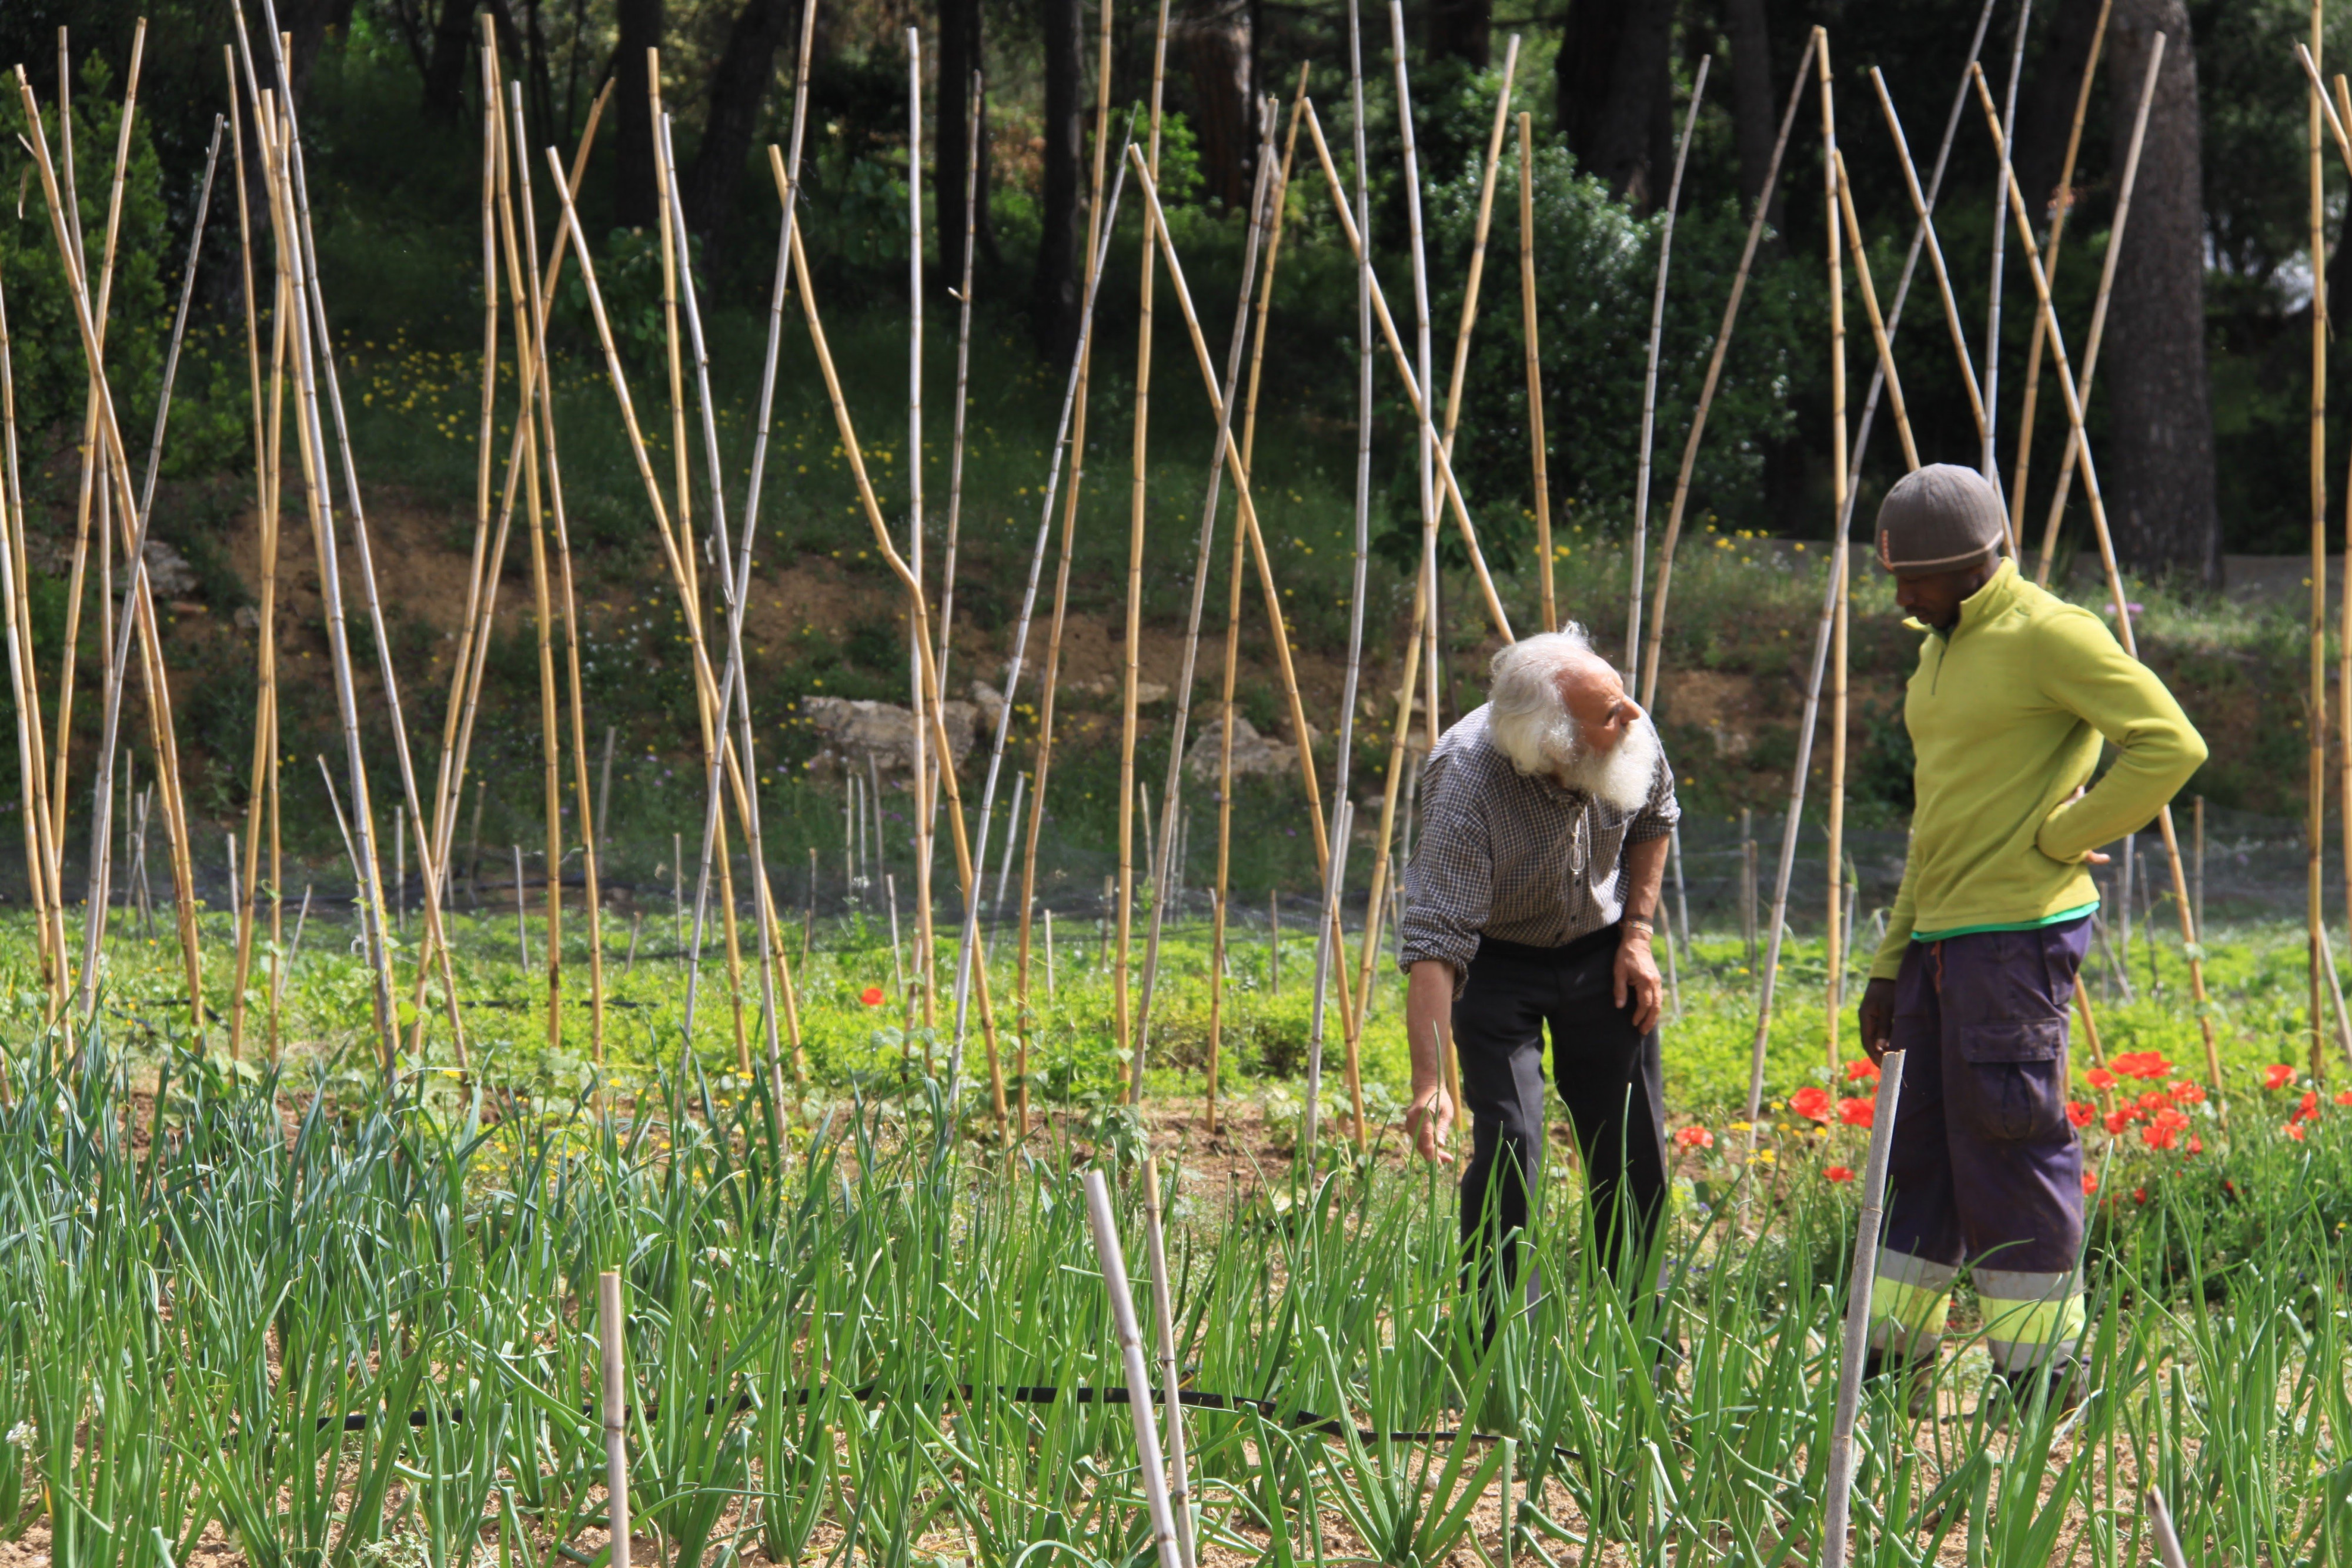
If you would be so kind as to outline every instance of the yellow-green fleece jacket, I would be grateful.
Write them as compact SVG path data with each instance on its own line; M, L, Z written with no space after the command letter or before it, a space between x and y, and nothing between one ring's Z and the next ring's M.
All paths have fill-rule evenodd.
M1902 883L1870 977L1895 977L1908 943L1981 930L2029 928L2091 908L2098 896L2084 857L2095 848L2144 827L2204 761L2208 747L2154 673L2125 652L2099 618L2026 581L2006 560L1985 586L1962 602L1958 622L1948 634L1907 622L1926 634L1903 712L1916 756L1912 835ZM2103 737L2118 749L2115 763L2082 799L2071 799L2092 777Z

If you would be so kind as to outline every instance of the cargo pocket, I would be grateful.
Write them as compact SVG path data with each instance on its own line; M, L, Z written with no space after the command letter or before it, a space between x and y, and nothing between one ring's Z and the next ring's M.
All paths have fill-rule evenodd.
M1969 1101L1968 1118L1979 1138L1995 1142L2021 1142L2069 1135L2063 1099L2066 1029L2063 1016L2032 1019L2001 1019L1958 1027L1955 1043Z

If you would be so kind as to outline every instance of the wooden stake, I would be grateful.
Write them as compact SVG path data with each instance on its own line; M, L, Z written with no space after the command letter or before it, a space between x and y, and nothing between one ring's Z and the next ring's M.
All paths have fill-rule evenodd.
M2000 411L1998 402L2002 283L2007 247L2003 231L2010 215L2008 205L1997 192L1994 205L1984 357L1981 362L1983 383L1981 399L1986 413L1981 444L1981 472L1988 482L1999 486L1994 437ZM2013 130L2015 107L2032 0L2021 0L2013 34L2012 55L2000 125L2005 145ZM2022 214L2017 220L2021 227L2031 227ZM2009 544L2013 554L2017 544L2013 538Z
M632 1545L626 1424L627 1416L624 1319L619 1272L605 1270L598 1275L598 1333L602 1375L602 1412L606 1459L607 1523L610 1539L608 1568L630 1568Z
M1146 939L1142 985L1135 1021L1130 1103L1140 1103L1148 1059L1150 1014L1179 831L1178 812L1199 644L1226 451L1231 444L1234 410L1249 329L1249 305L1268 221L1266 209L1275 167L1272 145L1275 100L1268 97L1261 105L1259 156L1245 252L1192 580L1192 592L1161 803L1161 821L1155 846L1148 810L1144 825L1152 880L1152 903ZM1351 621L1350 661L1343 697L1339 755L1334 768L1339 790L1345 791L1348 730L1360 636L1363 511L1360 505L1357 610Z
M908 555L910 569L919 581L925 580L923 495L924 455L922 434L923 236L921 189L921 51L919 28L908 26L905 33L908 52L909 353L908 440L907 475L909 488ZM935 999L930 988L932 933L930 861L933 789L929 779L930 763L922 726L913 725L911 813L918 893L917 964L922 977L921 1007L926 1029L935 1023ZM912 705L920 706L921 674L910 649L908 670ZM941 752L937 767L952 767L952 757ZM940 633L944 641L948 628L943 615Z
M1209 1060L1205 1075L1205 1121L1212 1135L1217 1129L1217 1091L1221 1063L1226 928L1230 879L1234 730L1246 539L1245 531L1236 527L1229 568L1228 614L1220 710L1220 758L1217 789L1218 846L1213 904ZM1283 158L1270 201L1271 219L1254 331L1250 376L1243 418L1242 457L1245 470L1252 463L1265 344L1308 66L1301 64L1286 132Z
M2102 0L2080 85L2053 204L2044 262L2053 278L2074 199L2074 177L2087 110L2112 7L2112 0ZM2025 538L2023 515L2045 343L2038 315L2032 330L2010 498L2010 538L2015 550ZM2311 128L2314 180L2317 179L2317 116L2314 111ZM2315 23L2314 47L2317 47L2317 30Z
M2113 283L2126 230L2157 78L2151 68L2145 79L2114 213L2110 218L2107 245L2078 383L2080 393L2087 401L2095 381ZM2071 432L2045 521L2041 554L2036 574L2037 584L2047 586L2056 547L2058 528L2071 494L2077 457Z
M1161 1198L1157 1159L1149 1156L1143 1161L1147 1250L1154 1310L1166 1448L1171 1478L1170 1510L1176 1534L1177 1555L1183 1568L1196 1568L1196 1554L1192 1517L1188 1457L1182 1421L1181 1381L1174 1333L1174 1314L1164 1244Z
M1830 1082L1835 1082L1839 1054L1841 936L1841 868L1847 739L1847 684L1850 550L1844 525L1849 479L1845 332L1840 219L1843 167L1837 146L1829 44L1824 32L1813 56L1818 76L1825 180L1826 249L1830 328L1833 518L1836 528L1832 560L1833 614L1830 659L1830 756L1827 786L1827 915L1824 935L1828 995L1824 1011L1824 1045ZM1906 440L1906 459L1916 467L1916 457ZM1899 404L1899 382L1888 382Z
M1811 35L1798 65L1766 175L1756 200L1741 256L1717 333L1684 451L1659 556L1644 667L1640 673L1640 704L1646 709L1654 703L1660 664L1672 569L1698 451L1780 174L1782 160L1807 84L1807 74L1820 35ZM1538 523L1542 539L1549 541L1549 497L1538 499ZM1550 555L1547 547L1544 558L1548 630L1557 624L1549 607ZM1527 307L1532 319L1532 273L1528 273ZM1528 197L1523 193L1523 226L1531 224ZM1526 166L1526 134L1522 130L1522 160ZM1532 244L1523 235L1523 247Z
M1519 255L1529 440L1531 452L1542 632L1553 632L1558 624L1539 346L1533 233L1531 117L1525 111L1517 116L1519 166ZM1707 391L1712 392L1713 370L1721 361L1719 353L1712 362ZM1738 283L1745 284L1744 261ZM1672 548L1670 532L1667 555Z
M1114 1042L1119 1081L1131 1099L1139 1090L1139 1075L1130 1065L1136 1037L1130 1008L1129 969L1134 894L1132 847L1136 792L1135 755L1139 727L1138 696L1143 563L1146 534L1148 434L1152 363L1153 297L1157 255L1152 243L1158 210L1156 200L1146 208L1139 280L1138 344L1136 359L1127 587L1124 621L1118 831L1118 887L1112 983ZM1156 185L1160 151L1162 98L1169 12L1168 0L1160 0L1154 42L1148 147L1142 165L1148 182Z
M1625 669L1631 674L1639 671L1642 599L1645 561L1655 402L1665 295L1675 224L1690 142L1704 94L1712 55L1702 55L1694 83L1675 159L1662 226L1647 355L1637 465L1633 534L1629 554L1630 580L1627 611ZM1830 248L1836 250L1834 231Z
M2313 67L2306 107L2309 249L2313 289L2311 302L2311 382L2309 394L2310 618L2308 645L2309 682L2305 727L2308 733L2306 884L2308 1049L2315 1080L2323 1072L2323 972L2326 967L2324 921L2323 860L2325 850L2328 709L2326 664L2327 551L2326 530L2326 429L2328 321L2325 181L2321 141L2324 93L2316 70L2323 50L2323 0L2312 0L2308 55Z
M1078 502L1084 475L1090 350L1084 319L1076 360L1076 374L1069 482L1064 502L1062 538L1046 653L1042 674L1038 736L1033 768L1034 779L1023 871L1023 893L1015 975L1017 1026L1024 1044L1032 1030L1027 992L1032 911L1035 906L1035 863L1052 757L1054 721ZM1111 0L1100 0L1094 151L1088 214L1101 214L1108 141L1112 57ZM1091 281L1097 274L1107 225L1089 215L1086 273ZM1026 1132L1024 1072L1023 1133Z
M1847 1556L1850 1508L1855 1465L1853 1440L1868 1339L1870 1305L1876 1272L1884 1198L1906 1054L1899 1050L1885 1052L1877 1091L1843 1331L1839 1386L1830 1440L1825 1490L1822 1568L1843 1568Z
M1083 1182L1091 1229L1112 1312L1115 1339L1121 1355L1129 1391L1149 1390L1151 1382L1136 1318L1126 1266L1105 1176L1099 1168L1087 1170ZM1160 1568L1184 1568L1172 1513L1160 1444L1149 1397L1136 1396L1128 1401L1138 1451L1141 1480Z

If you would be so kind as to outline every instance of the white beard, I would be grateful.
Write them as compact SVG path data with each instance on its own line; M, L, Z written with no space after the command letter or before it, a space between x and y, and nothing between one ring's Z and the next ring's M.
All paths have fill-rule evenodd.
M1612 751L1601 752L1585 747L1570 759L1555 763L1558 778L1565 788L1591 796L1622 813L1634 814L1649 802L1663 749L1652 722L1645 716L1626 730Z

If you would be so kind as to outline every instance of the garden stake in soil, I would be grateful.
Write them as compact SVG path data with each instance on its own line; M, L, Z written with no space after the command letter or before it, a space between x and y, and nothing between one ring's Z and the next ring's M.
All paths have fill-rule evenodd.
M1413 367L1407 379L1425 398L1433 393L1429 291L1414 120L1410 91L1401 0L1391 0L1392 62L1405 190L1415 328ZM1430 585L1433 611L1423 627L1429 745L1434 748L1440 737L1442 674L1441 620L1434 609L1440 579L1436 549L1438 510L1433 489L1433 459L1451 455L1437 449L1431 412L1424 406L1417 433L1417 498L1422 534L1422 569ZM1368 277L1369 246L1372 241L1366 223L1350 222L1360 281ZM1356 81L1357 141L1360 189L1362 183L1361 90L1360 71ZM1335 181L1332 193L1336 204L1343 204ZM1318 933L1318 966L1324 945Z
M1548 632L1558 630L1551 524L1540 361L1533 232L1531 116L1523 110L1517 117L1517 143L1519 172L1519 255L1528 409L1538 571L1541 631ZM1719 363L1719 353L1711 363L1707 392L1711 394L1713 375ZM1744 284L1745 260L1736 288ZM1639 681L1638 660L1631 674Z
M1675 216L1692 135L1703 99L1712 55L1703 55L1692 87L1663 218L1646 361L1637 465L1633 535L1629 551L1630 584L1628 592L1625 671L1639 674L1642 604L1651 484L1656 391L1665 298Z
M1871 1299L1876 1272L1883 1207L1906 1051L1890 1049L1882 1059L1864 1183L1863 1203L1850 1272L1840 1361L1840 1377L1830 1439L1825 1489L1822 1568L1843 1568L1846 1560L1849 1514L1855 1466L1853 1434L1862 1391L1863 1365L1867 1347Z
M1139 726L1138 697L1143 560L1147 510L1147 455L1152 357L1153 298L1157 256L1152 242L1160 214L1156 199L1146 204L1139 266L1139 323L1134 380L1129 550L1124 621L1118 828L1118 875L1113 973L1113 1040L1118 1077L1129 1103L1140 1103L1140 1074L1131 1061L1138 1041L1130 1009L1129 969L1134 894L1133 842L1136 789L1135 758ZM1160 0L1153 49L1147 151L1141 164L1148 193L1156 187L1161 146L1163 86L1170 0Z
M2074 176L2085 118L2114 0L2101 0L2074 106L2065 150L2055 187L2048 236L2044 246L2045 266L2053 277L2074 200ZM2024 505L2031 462L2045 343L2043 329L2037 314L2031 335L2010 497L2010 536L2013 550L2021 553L2024 538ZM2312 177L2315 189L2319 178L2318 115L2315 105L2310 124ZM2315 0L2314 47L2317 47L2316 14L2318 2ZM2324 254L2324 247L2315 244L2313 255ZM2314 242L2319 238L2315 219Z
M2306 909L2308 1050L2315 1079L2323 1071L2323 974L2325 956L2323 863L2326 843L2326 808L2328 710L2326 667L2327 554L2326 411L2329 315L2326 282L2326 193L2322 152L2323 106L2327 97L2316 69L2324 46L2323 0L2312 0L2309 45L2302 58L2310 66L2306 109L2306 131L2309 191L2307 254L2314 281L2311 300L2311 379L2309 390L2308 475L2310 551L2309 682L2305 724L2308 736ZM2053 225L2047 266L2054 272L2058 235ZM2144 86L2153 88L2158 72L2148 69Z
M0 526L6 529L0 591L5 591L9 672L16 709L20 776L26 782L19 807L26 837L29 881L40 933L39 943L45 993L45 1021L53 1024L65 1007L65 939L58 866L49 831L37 690L26 578L25 520L17 456L13 368L6 321L5 287L0 287L0 452L5 452L5 467L0 467Z
M2151 65L2146 73L2115 207L2108 225L2108 237L2077 388L2086 405L2094 385L2113 284L2136 186L2140 154L2152 104L2160 55L2151 51ZM2047 586L2056 549L2058 531L2074 482L2077 455L2071 430L2046 517L2036 578L2037 585Z
M1086 433L1090 353L1082 319L1081 342L1074 357L1076 386L1070 480L1064 504L1062 544L1042 680L1027 845L1023 862L1023 896L1015 972L1015 1001L1019 1036L1024 1051L1032 1030L1027 988L1033 908L1035 904L1035 865L1053 747L1054 721L1079 494L1085 469ZM1111 0L1100 0L1094 145L1087 225L1087 277L1095 278L1107 235L1106 225L1092 215L1102 210L1112 72ZM1027 1132L1027 1079L1024 1071L1021 1082L1022 1133Z
M1811 36L1798 64L1768 168L1757 196L1742 253L1717 332L1685 447L1661 547L1649 622L1648 648L1643 667L1637 671L1640 704L1647 710L1654 702L1660 665L1672 568L1698 452L1752 267L1777 186L1782 160L1807 84L1807 74L1818 39ZM1531 436L1537 447L1538 540L1543 549L1542 577L1547 632L1557 627L1551 595L1549 496L1543 486L1543 442L1533 329L1535 316L1531 229L1532 207L1526 117L1521 117L1523 308L1528 323Z
M1832 512L1839 525L1832 555L1833 615L1829 664L1830 754L1827 785L1827 915L1824 929L1827 1003L1824 1009L1824 1041L1828 1073L1833 1082L1838 1065L1840 937L1840 855L1843 837L1847 738L1847 679L1849 628L1850 546L1845 523L1850 476L1848 471L1847 371L1840 214L1844 172L1836 139L1830 47L1824 31L1813 57L1818 74L1824 175L1832 408ZM1792 802L1783 848L1792 848L1799 815ZM1917 465L1906 426L1903 426L1906 462ZM1900 412L1899 382L1891 382Z
M908 554L910 569L919 582L925 579L923 503L924 450L922 437L923 235L921 188L921 108L922 62L919 28L910 26L905 30L908 61L908 178L909 314L908 483L909 487ZM935 1023L935 999L932 989L931 836L935 792L928 776L931 765L922 725L912 724L911 833L917 876L916 966L920 975L921 1009L927 1030ZM908 672L911 690L910 713L920 710L921 675L910 649ZM934 660L944 689L948 618L943 608L939 632L941 646ZM953 767L953 756L943 751L936 760L939 768ZM977 863L984 869L986 839L982 838Z
M1999 486L1995 445L1997 426L2002 280L2007 250L2003 230L2009 217L2009 206L1997 191L1994 204L1984 357L1980 364L1983 377L1982 402L1987 414L1981 442L1983 477ZM2015 108L2032 0L2021 0L2013 34L2011 60L1999 126L2003 145L2008 146L2013 134ZM2030 234L2030 221L2021 214L2017 221ZM2019 546L2013 535L2008 541L2012 556Z
M1276 166L1271 149L1276 101L1269 96L1261 105L1259 154L1241 279L1193 569L1184 649L1178 678L1157 845L1152 843L1147 800L1146 836L1152 879L1152 905L1147 932L1143 975L1134 1027L1133 1103L1140 1103L1149 1048L1150 1026L1179 830L1177 819L1202 622L1209 577L1225 451L1231 446L1234 409L1249 331L1251 295L1267 223L1266 205ZM1344 779L1344 759L1336 777Z
M1114 1334L1129 1390L1150 1388L1150 1383L1107 1180L1099 1167L1086 1171L1083 1185L1092 1234L1112 1312ZM1129 1399L1129 1405L1137 1447L1140 1477L1160 1568L1183 1568L1158 1436L1149 1400Z

